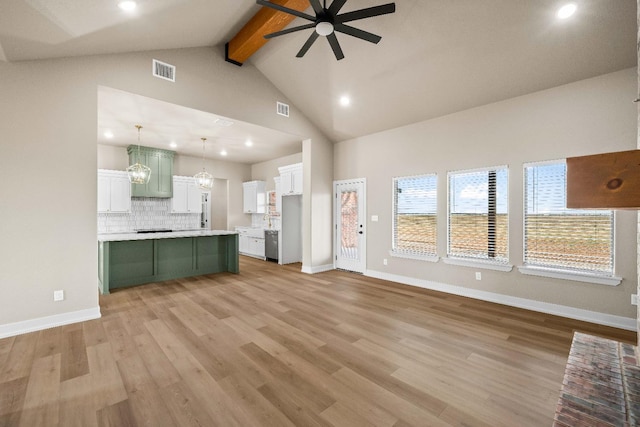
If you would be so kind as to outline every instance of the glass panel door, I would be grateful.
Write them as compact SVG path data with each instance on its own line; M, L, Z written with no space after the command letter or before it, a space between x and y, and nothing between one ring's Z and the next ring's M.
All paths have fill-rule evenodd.
M336 268L357 272L364 273L366 266L366 254L365 213L365 205L364 201L365 189L364 179L335 182L335 189L336 211L335 215L336 229Z

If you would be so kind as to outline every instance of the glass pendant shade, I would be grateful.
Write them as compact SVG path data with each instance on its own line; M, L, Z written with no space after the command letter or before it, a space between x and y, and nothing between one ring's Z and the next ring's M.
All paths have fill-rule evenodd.
M151 169L145 165L141 164L138 162L127 168L127 171L130 183L137 184L146 184L150 181Z
M207 172L203 170L202 172L197 173L194 177L199 188L205 190L210 190L213 186L213 176Z
M210 190L213 186L213 182L214 178L210 173L206 172L204 165L204 155L205 145L206 138L201 138L203 145L203 157L202 155L203 168L202 172L200 172L194 175L194 178L199 188L203 190Z
M136 160L135 164L131 165L127 168L127 172L130 183L135 184L146 184L149 182L151 174L151 170L148 166L144 165L139 162L140 154L140 131L142 127L141 125L135 125L138 131L138 147Z

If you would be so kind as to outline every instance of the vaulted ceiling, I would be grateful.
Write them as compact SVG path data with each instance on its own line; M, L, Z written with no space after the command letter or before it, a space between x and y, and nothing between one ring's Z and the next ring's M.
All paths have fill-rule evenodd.
M353 22L354 26L382 36L380 43L376 45L342 34L337 34L346 58L337 62L327 42L319 39L302 59L295 56L313 30L306 30L272 39L247 61L260 71L333 141L340 141L506 99L630 67L636 66L636 0L573 0L578 6L577 14L562 22L554 16L563 1L553 0L396 0L396 13ZM225 45L260 8L253 0L140 0L135 15L129 15L116 8L116 0L11 0L0 2L0 60L8 61L198 46L216 46L223 57ZM386 3L390 0L347 0L344 12ZM351 97L350 107L341 106L338 99L345 94ZM297 18L290 26L307 23ZM629 94L630 103L636 94Z

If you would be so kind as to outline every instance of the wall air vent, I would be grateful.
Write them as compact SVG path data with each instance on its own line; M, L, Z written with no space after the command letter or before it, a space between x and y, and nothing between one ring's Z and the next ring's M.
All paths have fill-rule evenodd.
M277 102L277 114L280 115L287 117L289 117L289 105L279 102Z
M172 65L153 59L152 70L153 76L173 82L175 82L175 77L176 67Z

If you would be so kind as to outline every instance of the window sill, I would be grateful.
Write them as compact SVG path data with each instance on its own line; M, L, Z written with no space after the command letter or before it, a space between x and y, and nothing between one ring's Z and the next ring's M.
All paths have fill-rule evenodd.
M568 280L612 286L617 286L621 283L622 279L621 277L611 276L604 276L593 274L573 272L562 270L558 270L547 268L527 266L519 266L518 269L522 274Z
M398 258L417 260L431 262L438 262L440 258L436 255L423 255L425 256L418 255L408 254L391 250L389 252L390 256Z
M467 259L446 257L442 260L447 264L456 265L469 267L499 271L508 272L512 271L514 265L506 264L500 264L481 260Z

